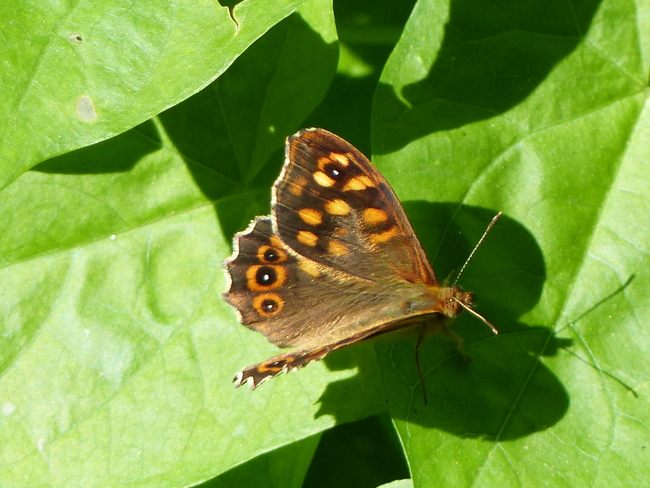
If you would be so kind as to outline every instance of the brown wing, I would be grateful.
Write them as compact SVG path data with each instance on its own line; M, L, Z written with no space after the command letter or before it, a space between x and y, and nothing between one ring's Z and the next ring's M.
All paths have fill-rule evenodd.
M278 236L295 252L325 266L343 271L353 276L375 281L379 280L395 284L405 282L437 285L437 279L398 199L385 179L362 153L340 137L322 129L307 129L299 132L286 141L286 160L282 173L274 184L272 211L275 217L274 228Z
M248 383L252 391L263 382L282 373L287 373L301 368L313 361L322 359L329 353L353 343L409 324L405 322L399 322L391 325L384 324L363 330L355 335L343 339L339 341L316 348L294 350L275 356L264 361L247 367L235 375L234 380L235 386L239 387L244 383ZM442 320L439 325L442 326Z
M309 350L357 336L367 331L423 312L422 307L435 313L435 298L430 295L431 289L420 283L398 286L382 281L372 281L354 276L301 257L296 257L272 232L271 220L267 217L256 218L245 232L236 234L234 254L224 263L232 283L223 298L239 310L241 323L264 334L270 341L281 347L295 347Z
M284 371L296 369L341 347L377 334L408 325L421 315L441 313L451 317L457 313L459 297L469 303L470 296L455 288L440 287L399 201L386 181L364 156L351 145L335 135L321 129L310 129L296 134L287 141L287 160L280 176L274 185L271 217L257 217L244 232L235 235L233 254L224 264L232 282L223 297L239 311L241 323L264 334L275 345L297 349L246 368L234 378L238 386L248 380L253 388L263 381Z

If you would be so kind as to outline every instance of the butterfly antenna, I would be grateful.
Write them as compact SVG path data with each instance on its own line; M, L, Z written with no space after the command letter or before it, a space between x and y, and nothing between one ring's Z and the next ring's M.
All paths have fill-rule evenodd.
M454 297L453 300L457 302L462 307L469 312L481 320L492 330L495 335L499 333L495 326L484 317L461 301Z
M474 255L477 250L484 240L488 233L502 214L501 211L496 214L488 225L483 234L466 260L458 274L452 286L455 286L466 267ZM490 325L492 329L496 331L492 325L485 319L481 317L484 321ZM476 312L471 311L475 314Z

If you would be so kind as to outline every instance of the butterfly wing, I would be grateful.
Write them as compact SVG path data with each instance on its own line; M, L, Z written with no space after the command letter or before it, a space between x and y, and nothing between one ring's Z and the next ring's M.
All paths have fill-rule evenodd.
M393 190L365 156L341 138L321 129L308 129L289 138L286 145L287 160L273 189L272 216L256 218L246 231L235 234L233 255L224 263L232 283L223 297L239 311L241 323L264 334L275 345L296 349L244 369L235 379L238 386L248 380L253 387L283 371L296 369L343 346L412 323L421 315L439 313L454 315L457 304L449 297L460 292L454 288L440 287L418 240Z
M407 324L401 321L390 324L380 324L364 329L353 335L335 342L310 348L293 350L270 358L260 363L249 366L245 368L235 376L234 381L236 388L246 382L249 384L252 391L263 382L284 372L290 372L301 368L313 361L322 359L331 352L364 339L402 327ZM441 320L431 324L432 326L437 325L441 330L445 323Z
M278 236L295 252L320 264L346 272L351 275L374 281L383 280L397 285L403 281L431 285L439 283L400 203L389 184L364 155L345 140L323 129L307 129L299 132L287 140L285 166L274 186L272 211L274 216L274 228Z
M223 297L238 310L241 323L264 334L270 341L281 347L295 347L303 349L311 349L355 336L365 330L400 319L408 314L408 304L403 305L395 298L406 291L385 283L361 279L294 254L274 233L270 217L261 217L254 220L246 231L236 234L234 254L224 263L230 277L230 287Z
M246 368L235 377L236 386L248 381L253 389L264 381L282 372L297 369L314 360L320 359L330 352L368 337L406 326L410 317L420 315L422 311L414 308L410 297L423 293L422 284L408 284L398 287L386 282L366 280L296 255L274 234L269 216L255 219L246 231L236 234L234 254L224 263L230 277L230 286L223 298L238 310L242 324L265 335L270 341L281 347L292 347L296 349ZM435 312L441 299L425 292L429 301L428 312ZM441 293L448 289L437 287Z

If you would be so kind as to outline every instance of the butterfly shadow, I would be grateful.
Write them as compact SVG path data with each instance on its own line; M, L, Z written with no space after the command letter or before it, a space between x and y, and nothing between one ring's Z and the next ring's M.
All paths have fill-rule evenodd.
M433 336L418 349L429 403L425 405L415 361L416 332L409 338L395 338L392 333L376 340L372 348L359 349L358 375L329 384L320 399L321 405L317 415L333 414L338 421L345 421L345 393L355 388L349 383L356 382L359 388L369 389L369 385L383 384L384 400L393 418L439 429L460 436L507 440L519 438L544 429L558 422L569 408L569 395L559 379L545 366L543 358L555 355L559 349L571 347L571 340L558 338L549 327L525 325L517 319L537 305L546 276L542 252L531 233L515 221L504 215L492 230L465 270L459 282L466 290L476 292L476 311L492 322L500 331L496 336L479 320L468 313L462 314L452 324L453 330L466 341L461 354L454 342L443 335ZM495 212L488 209L457 205L456 203L406 202L404 206L428 255L440 281L457 272ZM352 366L356 345L345 355L333 354L325 360L327 367L337 370ZM378 370L381 381L377 381L373 372Z

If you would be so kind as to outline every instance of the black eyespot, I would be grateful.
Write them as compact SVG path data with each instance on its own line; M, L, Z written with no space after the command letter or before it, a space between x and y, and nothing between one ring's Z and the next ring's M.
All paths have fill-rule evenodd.
M273 267L267 266L262 266L257 269L255 279L257 284L261 286L269 286L273 284L277 281L277 274Z
M272 248L267 248L269 249L266 249L263 256L264 256L264 261L267 262L274 262L280 259L280 255L276 250Z
M270 299L266 299L262 302L261 307L262 309L265 313L270 314L274 312L278 309L278 303L274 300Z
M324 170L325 174L331 178L336 181L340 181L344 176L344 172L341 168L336 165L332 164L327 164L324 168Z

